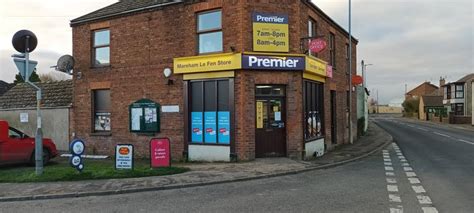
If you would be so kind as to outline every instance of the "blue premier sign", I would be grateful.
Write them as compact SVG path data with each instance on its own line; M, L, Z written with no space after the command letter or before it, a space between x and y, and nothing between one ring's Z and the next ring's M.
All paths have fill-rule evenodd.
M301 71L305 69L305 57L276 56L253 55L242 55L242 68L245 69L269 70L290 70Z

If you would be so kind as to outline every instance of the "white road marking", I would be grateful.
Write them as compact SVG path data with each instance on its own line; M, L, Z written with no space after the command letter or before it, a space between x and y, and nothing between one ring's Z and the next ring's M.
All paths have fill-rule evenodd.
M397 182L395 178L386 178L387 183L394 184L398 183Z
M423 128L419 127L417 128L424 131L428 131L428 129Z
M398 157L399 156L403 156L404 155L400 152L397 152Z
M391 159L389 158L384 158L384 161L391 162Z
M390 162L384 162L384 165L387 166L392 166L392 163Z
M402 163L402 166L410 166L409 163Z
M392 202L396 202L401 203L402 201L401 202L401 197L399 195L393 194L389 194L389 201Z
M388 171L393 171L394 170L393 167L389 166L385 166L385 170Z
M446 137L451 138L453 137L450 136L442 133L436 132L432 132L435 134Z
M385 172L386 176L395 176L394 172L386 172L386 174Z
M419 185L417 186L412 186L412 188L415 192L415 193L419 194L422 193L426 193L426 190L422 187L424 186Z
M438 213L437 209L434 207L422 207L423 213Z
M407 162L407 160L405 159L400 159L401 162Z
M405 159L407 159L403 156L398 156L398 157L400 160Z
M420 184L421 183L419 179L417 178L408 178L408 179L411 185L412 184Z
M390 192L398 192L398 186L396 185L387 185L387 190Z
M403 170L406 171L412 171L414 170L410 167L403 167Z
M403 208L404 207L400 206L397 208L390 208L390 213L403 213Z
M432 202L429 196L421 195L417 195L418 202L421 204L432 204Z
M474 142L472 142L462 139L458 139L458 141L463 142L469 144L474 145Z
M409 177L416 177L416 173L414 172L406 172L406 176Z

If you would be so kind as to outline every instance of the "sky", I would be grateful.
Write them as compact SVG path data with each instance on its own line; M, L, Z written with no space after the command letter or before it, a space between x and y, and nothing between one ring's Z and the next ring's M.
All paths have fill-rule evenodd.
M374 64L367 67L367 87L374 94L379 93L379 104L402 104L406 84L409 91L425 81L429 81L438 86L440 76L445 77L447 81L455 81L467 74L474 72L474 4L472 0L352 0L352 33L359 41L357 48L357 61L365 60L366 64ZM0 32L0 80L12 82L17 71L10 55L16 53L11 44L11 40L14 33L22 29L28 29L34 32L38 39L38 45L35 51L31 53L30 58L37 61L39 75L55 71L49 67L55 65L58 58L65 54L72 54L72 35L69 21L82 15L113 3L118 0L26 0L22 1L12 0L3 0L0 9ZM341 26L348 30L348 0L314 0L312 1ZM358 63L358 73L362 67Z

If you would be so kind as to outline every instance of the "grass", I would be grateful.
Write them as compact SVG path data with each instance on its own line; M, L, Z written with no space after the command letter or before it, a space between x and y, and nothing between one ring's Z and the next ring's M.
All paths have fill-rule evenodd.
M167 167L152 169L150 167L149 161L141 160L135 160L133 170L115 170L114 161L109 159L107 160L102 160L84 159L84 163L85 167L83 171L79 172L74 168L70 166L67 158L60 158L50 162L49 164L44 167L44 172L42 176L36 176L34 166L18 165L14 165L6 167L0 167L0 183L13 183L36 182L72 181L88 180L107 179L132 178L136 177L159 176L176 174L185 172L190 170L188 168L180 167Z

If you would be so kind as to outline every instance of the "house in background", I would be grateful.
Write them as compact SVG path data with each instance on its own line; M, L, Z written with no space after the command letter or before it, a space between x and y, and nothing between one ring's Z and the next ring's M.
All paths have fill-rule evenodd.
M13 84L10 84L4 81L0 80L0 96L1 96L14 86Z
M421 96L419 106L419 119L421 120L434 121L438 121L442 122L443 117L447 117L446 112L443 105L443 96Z
M448 83L443 86L444 90L443 104L450 116L449 122L456 124L467 124L471 122L472 118L472 83L474 80L474 74L469 74L455 82Z
M412 99L419 99L421 96L426 95L430 95L437 94L439 91L439 87L430 83L430 82L427 81L419 85L405 94L405 100ZM440 79L440 83L441 85L441 81ZM444 78L443 81L444 83Z
M42 122L42 129L44 137L53 139L59 151L67 151L69 146L69 128L70 114L72 106L72 80L65 81L40 83L36 84L42 89L42 102L41 106ZM0 120L5 120L9 122L11 126L16 128L22 131L31 137L34 137L36 130L36 91L29 85L25 83L19 83L12 88L0 97Z

